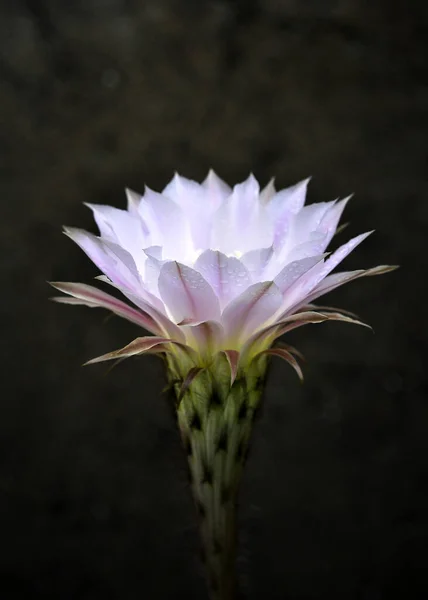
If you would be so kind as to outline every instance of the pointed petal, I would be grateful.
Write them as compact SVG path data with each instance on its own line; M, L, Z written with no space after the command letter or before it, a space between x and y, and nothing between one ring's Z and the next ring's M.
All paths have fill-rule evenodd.
M247 357L253 348L267 343L270 344L276 339L288 332L292 330L307 324L313 324L320 323L331 320L341 321L366 327L371 328L370 326L360 321L343 314L337 313L320 313L313 311L307 311L294 314L263 328L248 339L242 351L242 355Z
M144 277L144 282L145 286L149 292L158 298L160 295L158 287L158 283L161 267L168 261L160 260L149 254L147 257L145 264Z
M165 335L180 342L185 342L185 337L180 329L166 314L164 303L145 289L140 290L140 293L137 295L129 291L121 286L114 283L104 276L100 276L96 278L114 287L120 291L124 296L130 300L138 307L149 314L156 322L164 335Z
M316 265L300 278L288 289L286 301L283 307L283 311L279 318L292 311L302 303L307 303L311 293L318 284L350 253L365 239L373 232L367 232L352 239L340 247L323 262Z
M260 193L260 202L263 204L267 204L274 196L277 192L276 191L274 182L274 178L271 178L271 179L268 183L263 189Z
M160 337L150 336L148 337L142 337L134 339L131 343L120 349L87 361L84 366L119 358L127 358L145 353L162 352L169 352L169 344L174 344L187 350L193 352L192 349L171 339Z
M296 214L301 210L305 203L308 184L311 178L310 177L301 181L294 185L281 190L274 195L267 205L269 210L275 219L287 212L287 213Z
M300 359L301 361L305 361L305 357L304 356L298 349L291 345L280 341L276 341L276 346L280 348L283 348L293 355Z
M281 326L276 333L276 338L296 328L309 323L319 323L331 320L334 321L340 321L365 327L372 330L371 326L357 319L352 318L339 312L336 313L314 313L314 316L310 317L301 315L308 315L311 313L301 313L296 316L302 317L291 321L287 319L283 320L280 324Z
M325 262L317 276L317 283L323 279L341 262L363 241L370 235L374 232L370 231L363 234L361 234L353 238L333 252Z
M312 311L324 313L327 312L332 312L336 313L339 312L345 315L355 319L359 320L359 316L355 313L341 308L323 305L311 304L306 304L298 310L307 311Z
M217 209L224 200L232 194L232 190L228 184L218 177L216 173L211 169L208 174L206 178L201 185L207 194L208 196L208 203L210 207L210 213Z
M200 372L205 370L205 367L195 366L190 369L182 383L180 390L178 394L177 399L178 403L180 402L193 381Z
M324 251L327 245L326 240L327 239L325 235L314 232L307 237L307 241L296 246L289 252L287 253L286 260L287 263L319 255L327 255Z
M199 272L175 261L171 261L164 264L159 275L158 286L162 298L174 319L179 322L189 318L195 321L220 320L220 308L218 299L211 287Z
M266 206L266 209L270 216L274 224L274 233L273 244L276 252L285 252L296 243L290 236L292 229L292 224L303 207L305 202L307 188L310 178L308 178L292 186L277 192Z
M260 327L278 310L282 302L282 295L278 287L271 281L254 284L229 304L225 309L222 316L222 322L225 329L226 338L234 345Z
M197 249L208 247L210 242L211 220L210 218L212 213L219 204L220 200L217 201L216 205L207 203L203 187L195 181L181 176L176 173L173 179L162 192L164 196L171 198L183 211L189 224L194 247ZM175 254L174 258L178 257Z
M141 217L146 223L150 231L151 237L150 243L145 245L162 245L164 256L170 257L183 256L188 254L190 247L190 235L188 222L182 209L170 198L155 192L146 186L144 195L140 201L139 210Z
M293 367L297 374L301 382L303 382L303 373L300 366L297 361L292 354L283 348L277 347L276 348L272 348L262 351L253 358L256 358L261 355L267 354L268 355L278 356L287 362Z
M362 277L379 275L388 273L396 270L398 266L383 265L365 270L358 270L347 272L339 272L328 276L317 285L312 291L310 295L306 298L305 302L311 302L321 296L349 282Z
M127 200L127 208L128 212L134 215L138 214L138 208L142 195L135 191L129 188L125 188L125 192Z
M92 210L94 218L99 229L102 239L108 240L120 246L132 255L136 260L141 254L141 248L147 245L148 233L147 228L143 228L143 223L138 214L133 214L125 210L118 209L111 206L85 203L86 206Z
M131 255L125 250L118 245L106 240L102 240L94 235L81 229L71 228L64 228L64 233L69 237L83 250L99 269L115 283L137 293L141 287L141 282L136 265Z
M153 245L143 249L143 250L146 255L146 256L150 256L158 260L162 260L163 259L162 252L162 246L157 245Z
M326 245L324 249L326 248L336 233L339 221L344 210L352 195L350 195L342 200L334 203L326 212L316 230L326 235ZM343 231L343 225L342 228Z
M226 357L230 368L231 374L231 386L232 386L236 378L238 367L240 355L239 351L233 350L223 350L222 352Z
M161 332L159 326L150 315L142 311L137 310L112 296L94 287L80 283L64 282L50 282L50 285L56 289L72 296L72 298L60 297L54 299L58 302L73 304L80 304L92 307L98 307L105 308L122 317L144 328L153 333L158 334Z
M190 337L194 340L194 344L202 355L206 357L211 356L215 353L220 346L224 336L224 331L222 326L219 322L213 321L203 321L205 322L188 323L184 324L180 323L180 327L185 334L187 339Z
M244 253L257 248L271 246L273 239L273 225L265 206L259 202L259 184L251 174L248 179L242 183L235 186L231 195L223 203L213 216L211 239L211 247L217 249L226 254L232 254L237 250Z
M246 266L251 278L254 283L258 282L265 272L273 255L273 247L271 247L252 250L242 255L240 261Z
M221 309L225 306L251 284L251 279L247 269L240 260L234 257L229 257L219 251L207 250L198 257L194 267L211 286L219 299Z
M175 175L162 191L162 195L169 198L175 202L176 204L184 209L193 208L196 201L200 200L202 195L201 190L201 185L195 181L179 175L177 172Z
M348 222L346 222L337 227L337 228L335 232L333 237L340 234L341 233L348 227L350 223Z
M311 233L317 231L326 214L335 207L336 201L331 202L321 202L302 207L302 208L295 216L293 222L293 234L296 240L306 239Z
M318 263L322 262L325 255L320 255L318 256L313 256L294 261L285 266L274 279L274 281L283 294L287 292L291 285L293 284Z

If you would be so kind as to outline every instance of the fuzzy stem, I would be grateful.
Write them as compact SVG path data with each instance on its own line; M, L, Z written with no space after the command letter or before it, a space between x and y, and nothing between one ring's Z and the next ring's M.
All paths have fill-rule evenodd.
M265 357L251 363L251 367L240 371L234 383L230 386L230 372L226 362L219 360L196 376L180 398L181 383L186 379L189 368L188 364L168 359L168 373L179 400L175 405L178 424L188 460L193 497L200 517L200 527L204 558L212 600L234 600L236 591L235 569L236 551L236 506L241 476L246 459L256 410L259 404L264 386L267 361Z

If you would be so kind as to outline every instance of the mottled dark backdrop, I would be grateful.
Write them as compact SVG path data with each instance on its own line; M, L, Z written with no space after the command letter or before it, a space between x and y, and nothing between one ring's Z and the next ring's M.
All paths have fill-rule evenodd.
M46 279L89 281L97 273L83 253L60 233L63 223L94 229L83 201L125 205L124 186L162 188L175 170L191 178L202 179L210 166L231 183L244 179L251 169L264 183L274 174L281 187L313 174L309 200L322 201L356 192L346 214L351 224L342 239L374 227L378 231L345 261L348 269L400 262L401 270L389 276L354 283L331 294L330 302L354 311L375 326L375 333L342 324L312 326L291 336L308 359L304 387L285 364L273 364L265 410L256 434L241 497L241 534L239 569L243 593L248 600L388 600L394 597L427 598L428 480L427 327L424 293L426 284L428 83L426 2L381 0L0 0L1 264L2 397L0 405L0 598L111 600L205 598L203 573L197 557L198 539L178 436L164 397L162 365L155 357L127 362L106 376L104 367L80 368L83 361L128 342L138 333L133 326L99 312L51 304Z

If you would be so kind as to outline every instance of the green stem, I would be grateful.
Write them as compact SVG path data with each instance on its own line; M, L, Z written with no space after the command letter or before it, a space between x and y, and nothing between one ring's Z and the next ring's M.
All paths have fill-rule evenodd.
M230 372L226 362L219 360L196 376L182 397L180 397L181 384L186 378L190 365L168 358L168 373L179 400L176 404L176 415L184 446L186 450L191 478L191 488L200 519L200 527L204 558L212 600L234 600L236 591L235 565L236 555L236 506L240 482L248 451L255 414L261 398L265 379L267 361L265 356L252 364L251 368L239 371L234 384L230 386Z

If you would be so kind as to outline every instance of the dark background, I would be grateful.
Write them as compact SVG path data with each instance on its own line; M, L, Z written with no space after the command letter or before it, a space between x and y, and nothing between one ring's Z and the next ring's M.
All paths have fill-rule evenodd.
M348 269L401 263L399 272L350 284L328 296L329 302L354 311L375 327L375 333L341 323L306 327L289 337L307 356L304 387L286 364L273 363L264 413L257 429L241 495L241 532L238 570L247 600L388 600L396 597L427 598L428 405L426 395L427 324L424 294L426 281L428 84L426 2L342 0L69 0L0 0L0 131L2 399L0 403L0 594L2 598L110 600L205 598L203 571L198 560L198 539L179 439L162 390L164 383L162 362L154 357L125 362L108 375L104 366L81 368L83 361L123 345L140 332L118 318L105 321L106 313L51 304L46 280L90 281L97 272L82 252L60 233L63 223L96 231L83 201L125 206L124 187L161 189L175 172L200 180L211 166L231 184L244 179L251 169L264 185L273 174L280 188L313 174L308 201L324 201L356 192L344 218L352 223L339 241L373 228L378 231L344 263Z

